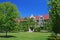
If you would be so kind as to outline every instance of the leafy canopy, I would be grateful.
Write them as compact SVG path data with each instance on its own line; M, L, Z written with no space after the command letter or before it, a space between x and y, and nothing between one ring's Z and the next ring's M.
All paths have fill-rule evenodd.
M18 27L16 20L15 22L16 18L19 18L19 14L17 9L15 5L8 2L4 2L6 3L0 3L0 29L6 31L11 31L15 29L15 31L17 27L18 29L17 25Z

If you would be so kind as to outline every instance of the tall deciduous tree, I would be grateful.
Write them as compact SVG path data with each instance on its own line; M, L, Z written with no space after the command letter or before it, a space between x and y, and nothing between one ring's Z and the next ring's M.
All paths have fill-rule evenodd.
M18 19L15 19L19 17L18 13L19 14L17 9L16 6L8 2L4 2L6 3L0 3L0 29L6 32L6 36L7 36L7 32L12 31L18 29L18 23L15 21Z
M52 26L52 30L55 34L60 33L59 29L60 31L60 0L50 0L48 6L49 4L49 7L50 11L49 9L50 18Z

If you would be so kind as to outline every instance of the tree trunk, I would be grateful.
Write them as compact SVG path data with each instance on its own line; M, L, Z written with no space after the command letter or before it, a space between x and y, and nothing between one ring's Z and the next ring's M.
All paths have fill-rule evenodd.
M57 40L57 33L55 33L55 40Z
M7 30L6 32L6 38L7 36Z

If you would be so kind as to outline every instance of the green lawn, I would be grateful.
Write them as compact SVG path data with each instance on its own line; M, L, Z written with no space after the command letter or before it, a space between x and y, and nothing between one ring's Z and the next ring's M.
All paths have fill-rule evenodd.
M18 33L8 33L8 35L12 35L16 37L6 38L2 38L0 37L0 40L47 40L47 39L50 34L51 33L42 33L36 32L38 33L35 32L31 33L27 32L22 32ZM0 36L3 35L5 35L5 33L0 33Z

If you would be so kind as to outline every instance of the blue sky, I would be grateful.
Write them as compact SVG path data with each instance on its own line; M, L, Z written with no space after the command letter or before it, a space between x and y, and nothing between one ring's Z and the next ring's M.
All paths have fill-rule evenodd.
M35 16L44 15L48 14L48 11L47 4L46 0L0 0L0 3L5 2L10 2L16 5L20 14L20 15L22 18L27 17L28 17L32 14Z

